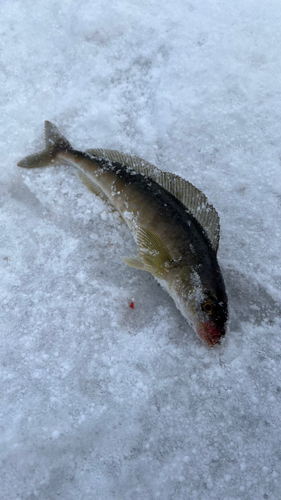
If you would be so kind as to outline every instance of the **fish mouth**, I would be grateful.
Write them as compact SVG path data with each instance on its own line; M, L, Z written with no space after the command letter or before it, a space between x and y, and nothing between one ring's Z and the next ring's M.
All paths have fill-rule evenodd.
M197 334L200 338L206 344L210 347L213 347L221 343L221 340L225 333L223 330L212 323L207 323L199 322L196 326L196 332Z

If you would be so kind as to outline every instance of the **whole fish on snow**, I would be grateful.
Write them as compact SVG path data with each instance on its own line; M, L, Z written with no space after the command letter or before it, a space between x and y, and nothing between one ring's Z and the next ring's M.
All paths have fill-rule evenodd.
M225 286L217 260L217 253L219 241L219 218L216 211L208 202L204 194L187 181L173 174L161 171L142 159L112 150L95 149L82 152L75 150L54 125L45 121L45 150L28 156L19 162L18 166L26 168L43 167L60 163L72 163L78 170L79 176L89 189L99 195L103 194L114 205L128 225L138 246L138 257L122 258L127 265L152 273L171 295L179 309L201 339L210 346L216 345L225 334L228 314Z

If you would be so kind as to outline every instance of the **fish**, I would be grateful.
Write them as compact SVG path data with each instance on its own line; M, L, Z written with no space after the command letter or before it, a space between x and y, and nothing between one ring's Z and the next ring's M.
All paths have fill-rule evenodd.
M40 152L27 156L18 162L18 166L24 168L37 168L60 164L70 164L74 165L81 180L94 194L104 197L114 206L128 226L137 245L138 255L129 257L122 257L123 261L131 267L151 273L169 294L173 299L177 307L201 340L210 347L220 344L227 331L228 313L228 301L223 278L217 259L220 234L220 226L219 217L214 207L208 203L206 196L188 181L172 173L162 171L141 158L114 150L102 149L91 149L84 152L74 149L68 141L51 122L45 121L45 148Z

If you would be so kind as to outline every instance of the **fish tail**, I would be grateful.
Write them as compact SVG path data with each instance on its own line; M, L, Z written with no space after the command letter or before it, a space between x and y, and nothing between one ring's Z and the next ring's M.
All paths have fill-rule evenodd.
M67 151L73 149L69 142L67 140L59 131L55 125L48 121L45 121L45 149L40 152L30 155L24 158L18 162L18 167L29 168L35 168L48 166L50 164L55 162L56 157L57 153L63 151Z

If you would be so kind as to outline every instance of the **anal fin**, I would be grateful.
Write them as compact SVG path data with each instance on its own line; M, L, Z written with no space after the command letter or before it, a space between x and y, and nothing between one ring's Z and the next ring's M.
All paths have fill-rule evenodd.
M90 179L83 173L79 171L77 173L80 179L87 188L96 195L100 197L105 198L105 196L99 187Z

